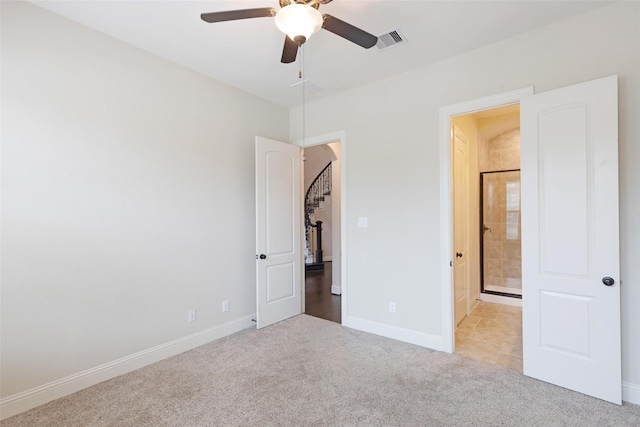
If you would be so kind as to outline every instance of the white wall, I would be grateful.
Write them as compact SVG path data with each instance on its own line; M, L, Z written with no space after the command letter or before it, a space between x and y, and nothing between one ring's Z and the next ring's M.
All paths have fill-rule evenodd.
M255 308L253 137L258 134L275 139L300 139L300 110L291 111L291 127L285 110L22 2L2 2L2 263L1 279L2 397L11 397L157 346L247 318ZM349 317L434 337L441 336L440 285L440 260L438 116L439 107L533 85L540 92L612 74L620 75L620 148L623 377L627 384L640 385L640 196L640 170L636 166L640 154L640 3L623 2L505 41L307 106L307 135L322 135L346 129L347 191L348 305ZM186 323L186 310L197 308L198 321ZM221 300L231 300L231 311L223 316L219 309ZM368 216L369 228L357 228L357 217ZM398 313L388 314L388 300L396 300ZM393 102L395 109L382 108Z
M531 86L541 92L614 74L619 74L621 270L622 291L623 377L625 384L632 385L640 397L640 227L640 170L637 166L640 154L640 2L621 2L420 69L309 104L306 111L306 135L319 135L343 128L347 136L347 209L345 221L347 229L347 279L345 284L349 318L346 323L376 325L406 337L413 333L437 340L442 333L440 300L440 265L450 262L440 255L440 188L438 115L441 107ZM291 136L299 138L300 109L291 111ZM357 228L358 216L369 217L369 228ZM397 314L388 313L388 300L397 301Z
M288 136L288 111L23 2L2 2L2 235L1 370L2 397L12 396L169 342L233 324L250 325L255 306L254 136L259 135L285 141ZM197 309L197 322L187 323L187 310ZM229 299L231 310L223 315L220 302Z

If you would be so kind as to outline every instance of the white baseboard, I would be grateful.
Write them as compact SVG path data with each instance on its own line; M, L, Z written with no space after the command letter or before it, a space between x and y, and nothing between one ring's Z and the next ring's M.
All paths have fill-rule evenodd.
M444 351L443 337L439 336L386 324L351 316L350 315L345 323L343 320L343 326L386 337L440 351Z
M240 331L254 325L255 313L236 320L142 351L34 388L5 398L0 400L0 419L4 419L97 384L208 343ZM442 337L355 317L349 316L343 326L386 337L440 351L444 351ZM640 384L623 381L622 386L622 393L623 401L640 405Z
M332 262L332 256L330 255L328 256L323 256L323 262Z
M341 286L339 285L332 285L331 288L331 294L337 295L341 295Z
M4 398L0 400L0 419L4 419L97 384L200 346L232 334L254 325L255 313L232 321L157 346L54 381Z
M640 405L640 384L631 383L624 381L622 383L622 400L626 402L635 404Z
M343 321L342 325L354 329L406 342L439 351L444 351L443 340L440 336L433 335L373 321L355 317L349 316L346 322ZM622 385L622 401L640 405L640 384L631 383L623 380Z

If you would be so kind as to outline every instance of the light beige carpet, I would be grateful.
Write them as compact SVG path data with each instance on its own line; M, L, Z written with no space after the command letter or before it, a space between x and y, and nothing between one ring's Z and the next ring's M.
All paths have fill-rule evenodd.
M328 321L301 315L259 331L248 329L228 337L52 402L4 421L1 426L380 426L640 426L640 406L627 404L621 407L525 377L513 370L486 364L460 356L431 351L420 347L349 329Z

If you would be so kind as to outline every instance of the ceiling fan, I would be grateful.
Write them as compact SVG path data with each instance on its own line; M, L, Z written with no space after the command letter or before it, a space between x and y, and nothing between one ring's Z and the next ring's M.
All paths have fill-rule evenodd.
M306 42L309 37L321 28L340 36L364 48L368 49L376 45L378 38L371 34L346 22L327 14L320 14L317 10L321 4L328 4L333 0L279 0L280 10L270 7L205 13L201 14L201 19L206 22L211 23L243 19L266 17L275 17L276 25L286 35L281 59L281 63L290 63L295 61L299 47Z

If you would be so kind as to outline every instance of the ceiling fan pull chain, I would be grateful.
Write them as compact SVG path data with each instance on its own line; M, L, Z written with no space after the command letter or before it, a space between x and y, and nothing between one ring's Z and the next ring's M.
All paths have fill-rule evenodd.
M306 90L305 79L303 79L303 73L305 70L304 64L305 62L305 54L304 43L300 49L301 53L299 61L300 63L299 76L302 80L302 149L304 150L305 145L306 129Z

